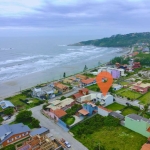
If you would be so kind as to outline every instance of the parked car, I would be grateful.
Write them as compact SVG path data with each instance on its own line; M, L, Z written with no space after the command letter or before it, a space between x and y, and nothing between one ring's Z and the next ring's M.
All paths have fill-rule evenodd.
M66 144L67 148L70 148L71 146L69 142L67 141L65 141L65 146Z

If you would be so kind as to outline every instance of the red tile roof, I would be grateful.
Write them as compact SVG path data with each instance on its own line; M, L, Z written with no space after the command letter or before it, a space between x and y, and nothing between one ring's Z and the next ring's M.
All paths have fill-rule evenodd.
M83 96L83 94L81 93L76 93L72 95L76 98L79 98Z
M142 146L141 150L150 150L150 144L146 144L146 143Z
M146 130L149 132L150 132L150 127Z
M90 78L88 79L80 81L85 84L89 84L95 81L95 78Z
M86 88L82 88L82 89L79 90L85 92L86 92L90 91Z
M77 111L83 115L86 115L90 113L86 110L84 109L80 109L82 110Z
M60 118L66 115L67 114L64 110L60 109L56 109L54 112L55 115L59 118Z
M65 89L69 88L65 85L58 82L59 83L54 83L54 86L60 89Z
M112 110L110 110L104 107L100 106L98 106L99 108L104 110L108 112L112 112Z

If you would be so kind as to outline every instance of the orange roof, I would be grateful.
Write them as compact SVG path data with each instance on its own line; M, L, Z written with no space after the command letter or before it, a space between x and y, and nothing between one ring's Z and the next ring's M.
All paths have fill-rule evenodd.
M112 112L112 110L110 110L104 107L100 106L97 106L100 108L108 112Z
M76 93L72 95L76 98L79 98L83 96L83 94L81 93Z
M64 89L69 88L67 86L58 82L59 83L54 83L55 86L60 89Z
M89 84L95 81L95 78L90 78L88 79L80 81L85 84Z
M78 111L80 113L84 115L86 115L90 113L87 111L88 110L82 109Z
M150 144L146 144L146 143L142 146L141 150L150 150Z
M150 127L146 130L149 132L150 132Z
M85 92L86 92L90 91L86 88L82 88L82 89L79 90Z
M59 118L60 118L66 115L67 114L64 110L60 109L56 109L54 112L55 115Z
M87 77L83 75L79 74L78 75L77 73L76 78L83 79L81 80L87 79Z

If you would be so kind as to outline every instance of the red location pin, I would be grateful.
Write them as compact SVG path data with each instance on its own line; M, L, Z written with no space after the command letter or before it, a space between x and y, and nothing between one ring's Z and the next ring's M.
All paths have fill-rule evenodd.
M106 95L113 82L113 78L111 74L109 72L105 71L104 71L100 73L99 73L96 78L96 81L98 85L104 96Z

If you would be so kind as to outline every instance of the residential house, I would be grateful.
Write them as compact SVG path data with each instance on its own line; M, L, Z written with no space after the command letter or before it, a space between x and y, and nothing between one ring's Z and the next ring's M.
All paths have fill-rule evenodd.
M112 86L115 91L116 91L122 88L124 86L117 84L113 84L113 86Z
M2 109L11 108L11 107L14 108L16 107L9 101L7 100L3 100L1 101L0 102L0 107L1 105Z
M146 47L144 48L143 48L142 52L145 53L149 53L149 49L150 48Z
M79 101L82 96L87 95L89 94L89 90L87 88L83 88L81 89L76 93L72 95L73 99L77 101Z
M98 100L102 106L106 106L112 104L113 102L113 96L109 94L108 94L105 96L104 97L102 93L92 93L81 97L79 101L77 102L84 103L86 101L90 101L96 103Z
M33 97L37 97L43 99L48 99L46 98L50 99L55 97L56 90L51 84L49 85L48 85L44 87L38 88L34 88L32 91L32 95Z
M23 145L21 146L16 146L16 150L59 150L61 149L61 145L58 140L54 139L53 140L47 137L48 136L43 136L38 135L31 137L31 138L24 142L23 141Z
M132 68L133 69L140 68L141 66L140 62L134 62Z
M132 55L133 57L139 54L139 52L133 52Z
M121 76L120 71L121 70L116 69L112 69L111 72L111 76L112 74L113 79L117 79L120 78L120 74Z
M141 150L150 150L150 138L148 138L147 144L146 142L142 147Z
M81 82L82 86L87 87L85 86L89 86L95 84L96 84L96 79L94 78L88 78L90 79L81 80Z
M147 92L148 92L148 90L150 87L150 83L143 83L140 81L136 82L138 83L133 84L130 88L132 90L139 92L143 94Z
M98 114L102 116L108 116L111 111L112 113L112 110L110 110L102 106L98 106Z
M63 83L68 84L72 84L73 82L74 81L69 78L65 78L64 80L63 78Z
M30 133L30 128L27 126L21 123L17 123L19 124L14 124L10 125L6 124L0 126L0 147L3 147L11 144L21 140L28 137Z
M49 129L45 128L46 127L42 127L37 129L36 129L30 132L30 136L32 137L38 135L43 136L41 135L45 135L49 133Z
M86 103L85 102L82 106L84 107L82 109L78 111L79 115L82 116L80 115L86 116L90 116L95 113L96 113L98 109L96 105L90 102Z
M59 82L55 83L54 84L55 88L57 89L61 92L65 92L70 89L69 88L69 87Z
M78 75L75 75L77 81L86 80L87 78L87 76L80 74L76 74Z
M135 114L130 114L126 116L125 117L125 127L126 127L146 137L150 137L150 120Z

